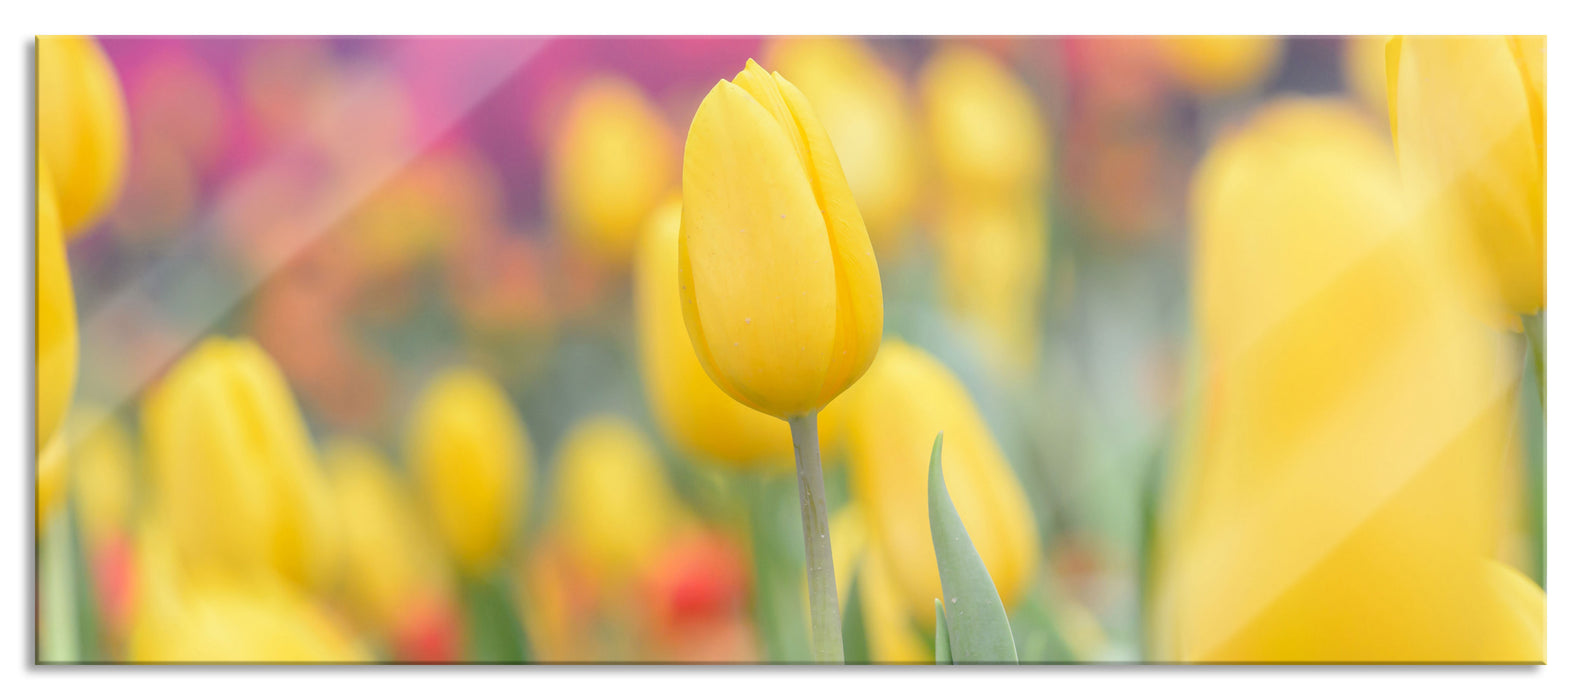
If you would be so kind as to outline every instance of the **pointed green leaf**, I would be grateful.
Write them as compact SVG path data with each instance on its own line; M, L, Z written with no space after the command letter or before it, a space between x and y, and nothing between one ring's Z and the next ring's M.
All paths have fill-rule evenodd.
M1018 658L1008 618L992 579L974 546L951 500L944 482L941 460L943 432L936 437L929 468L928 502L931 534L944 595L944 606L952 660L956 663L1016 663Z
M944 608L940 600L936 598L935 602L936 612L935 649L936 665L949 665L953 664Z
M853 575L849 589L843 592L842 598L846 603L842 621L842 635L846 664L871 664L860 588L862 572L860 568Z

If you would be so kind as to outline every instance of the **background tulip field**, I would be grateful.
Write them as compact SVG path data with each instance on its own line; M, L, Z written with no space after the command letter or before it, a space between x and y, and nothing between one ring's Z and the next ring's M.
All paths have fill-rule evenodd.
M873 246L883 290L883 338L871 368L818 415L846 663L933 663L939 582L927 508L930 448L940 432L950 495L1007 611L1020 663L1280 661L1545 661L1545 50L1544 38L1233 37L865 38L817 37L283 38L40 37L38 47L36 659L40 662L800 663L810 660L809 600L790 430L721 391L698 363L677 289L683 151L699 102L752 59L801 89L828 133Z

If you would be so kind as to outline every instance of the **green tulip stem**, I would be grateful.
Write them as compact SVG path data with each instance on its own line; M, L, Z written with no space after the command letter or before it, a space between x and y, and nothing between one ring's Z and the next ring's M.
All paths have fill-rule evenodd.
M1533 353L1535 377L1541 407L1546 411L1546 319L1543 310L1533 314L1522 316L1522 327Z
M811 619L811 637L813 658L816 663L844 663L841 623L825 499L817 429L817 411L789 419L793 442L805 548Z

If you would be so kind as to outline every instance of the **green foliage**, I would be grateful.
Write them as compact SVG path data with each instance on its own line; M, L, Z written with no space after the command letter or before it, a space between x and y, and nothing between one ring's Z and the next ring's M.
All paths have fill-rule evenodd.
M936 627L944 629L947 635L949 655L954 663L1018 663L1018 657L1010 623L994 583L970 538L951 500L944 482L941 460L943 433L936 436L929 468L928 504L931 534L945 601L936 607ZM941 635L936 628L936 640Z

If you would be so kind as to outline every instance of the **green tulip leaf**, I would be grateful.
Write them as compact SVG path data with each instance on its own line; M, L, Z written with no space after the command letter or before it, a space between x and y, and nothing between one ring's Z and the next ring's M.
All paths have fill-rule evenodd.
M943 607L951 657L954 663L1016 663L1018 658L1009 620L994 583L970 538L951 500L944 482L941 460L943 432L936 437L929 467L928 505L931 534L944 596Z
M843 592L843 598L846 602L842 623L842 637L846 664L871 664L860 588L862 570L853 573L851 585L848 590Z
M935 643L935 649L936 665L949 665L953 664L944 608L940 600L936 598L935 602L936 612Z

